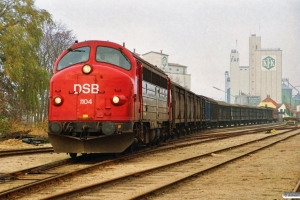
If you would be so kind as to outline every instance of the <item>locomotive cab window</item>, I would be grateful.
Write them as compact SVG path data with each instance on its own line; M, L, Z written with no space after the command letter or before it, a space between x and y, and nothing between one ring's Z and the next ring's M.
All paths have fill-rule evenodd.
M103 62L115 65L127 70L130 70L131 66L131 65L128 58L120 51L116 49L107 47L99 46L98 48L97 46L96 57L96 61L99 62Z
M73 49L69 48L68 51L70 51L66 54L64 56L59 62L57 68L57 70L60 70L72 65L79 63L85 62L88 61L90 52L90 47L80 47L82 48Z

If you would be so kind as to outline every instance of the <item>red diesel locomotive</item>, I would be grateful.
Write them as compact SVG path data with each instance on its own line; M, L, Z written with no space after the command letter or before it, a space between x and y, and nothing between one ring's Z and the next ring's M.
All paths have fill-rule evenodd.
M134 147L137 143L147 144L152 143L165 136L170 134L170 120L169 114L171 110L170 95L170 82L166 74L162 71L141 59L123 46L107 41L84 41L86 42L76 43L62 53L58 58L54 66L54 74L50 82L49 121L49 139L54 148L55 152L68 152L73 158L78 153L116 153L124 151L127 147Z
M59 56L54 66L54 73L50 81L49 122L49 138L55 152L69 152L71 157L75 157L78 153L120 153L127 149L132 150L137 145L155 144L170 137L188 134L210 127L228 126L246 124L266 123L277 120L276 109L234 105L221 102L199 95L171 81L163 71L147 62L121 45L106 41L85 41L73 45Z

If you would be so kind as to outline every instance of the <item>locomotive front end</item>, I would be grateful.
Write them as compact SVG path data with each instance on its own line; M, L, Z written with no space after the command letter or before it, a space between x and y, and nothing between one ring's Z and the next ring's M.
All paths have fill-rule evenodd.
M132 71L135 63L128 50L114 43L97 41L89 41L76 44L67 50L60 56L55 64L54 73L50 83L49 120L49 138L55 152L80 153L118 153L123 151L133 143L134 139L132 129L133 125L134 105L133 97L134 95L134 80Z

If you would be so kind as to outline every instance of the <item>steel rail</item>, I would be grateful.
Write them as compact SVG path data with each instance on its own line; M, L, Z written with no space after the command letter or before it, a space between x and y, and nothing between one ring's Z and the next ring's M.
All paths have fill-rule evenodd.
M87 193L87 191L97 190L98 189L104 187L109 184L109 185L113 185L119 182L124 181L129 178L140 177L138 176L143 176L147 173L153 173L159 170L159 169L168 168L174 165L190 162L196 159L202 159L209 156L226 151L231 150L261 141L280 136L292 131L294 130L290 130L276 135L272 135L259 139L233 146L196 156L186 159L163 165L149 169L136 172L109 180L107 181L103 181L87 186L81 188L77 188L73 190L67 191L63 193L48 196L43 199L58 199L74 197L79 194ZM238 156L221 163L208 168L204 170L199 171L188 176L178 179L178 180L157 188L148 191L142 194L137 195L133 197L130 197L130 199L138 199L147 197L148 195L167 188L174 185L198 175L209 172L227 164L237 160L248 155L264 149L271 146L295 136L300 134L298 132L283 138L274 142L269 143L269 144Z
M10 150L0 151L0 157L13 156L29 154L44 153L46 153L53 152L53 148L51 147L45 147L43 148L38 148L22 149Z

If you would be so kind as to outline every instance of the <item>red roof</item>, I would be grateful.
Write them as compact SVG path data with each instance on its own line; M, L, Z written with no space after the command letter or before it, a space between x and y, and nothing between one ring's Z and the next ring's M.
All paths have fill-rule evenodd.
M285 103L284 104L288 110L289 110L294 114L298 113L292 109L289 104Z
M279 106L274 100L269 97L268 97L261 102L270 102L275 106L276 106L277 109Z

